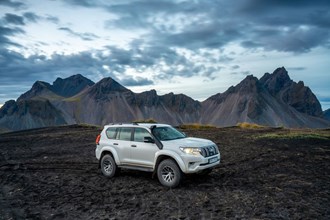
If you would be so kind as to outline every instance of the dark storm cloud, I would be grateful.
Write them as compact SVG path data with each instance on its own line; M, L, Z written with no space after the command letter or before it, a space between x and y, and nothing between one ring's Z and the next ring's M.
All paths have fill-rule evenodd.
M17 25L25 25L24 20L25 19L21 16L16 15L14 14L6 13L4 19L6 23Z
M119 81L121 84L128 87L129 86L138 86L153 85L154 83L154 82L146 78L140 77L132 78L134 77L127 77Z
M36 55L25 58L21 54L6 50L0 50L0 103L4 103L10 98L12 99L29 90L35 81L40 80L50 82L58 77L67 77L79 73L95 81L95 77L99 73L103 71L102 68L103 62L93 58L91 53L81 53L79 54L66 56L62 55L54 55L49 58L44 56ZM113 76L111 73L102 73L106 76ZM2 99L1 94L6 94ZM101 77L97 77L96 82L99 78ZM8 87L7 85L13 85Z
M169 34L156 35L153 40L159 40L166 45L180 47L185 47L193 50L201 48L221 48L231 41L237 39L241 34L237 31L233 29L221 30L217 30L217 26L213 25L207 25L203 27L198 28L194 27L195 28L190 28L181 33Z
M150 32L145 39L147 43L178 47L194 50L201 48L224 48L230 43L237 43L247 48L259 48L271 51L279 51L299 53L305 53L319 46L330 47L330 1L326 0L311 1L307 0L271 0L267 1L261 0L237 0L233 2L223 0L213 1L192 1L188 2L163 0L155 1L147 0L125 1L113 2L109 4L86 0L82 1L72 0L66 3L87 7L99 7L119 16L114 20L105 21L105 27L110 29L115 28L134 30L144 29ZM171 22L176 16L180 16L177 20Z
M116 63L120 65L127 65L131 66L135 63L133 63L133 59L131 51L129 50L124 49L113 46L108 46L107 48L110 52L111 53L108 59L112 62Z
M235 70L240 68L240 66L238 65L234 65L230 67L232 68L230 69Z
M96 39L99 38L97 35L90 33L80 33L76 32L69 28L65 27L60 27L62 28L58 28L58 30L64 31L71 35L72 36L81 38L83 40L87 41L91 41Z
M5 46L13 45L19 47L21 47L22 46L16 43L11 40L10 39L11 36L13 36L25 33L22 29L18 28L10 28L2 26L0 26L0 48L7 47Z
M320 7L329 7L329 1L327 0L318 0L314 1L306 0L289 0L291 1L285 0L266 0L268 1L260 0L250 0L243 2L242 7L243 10L254 13L259 12L270 11L276 8L282 9L283 8L299 9L313 7L315 6Z
M147 16L148 17L155 14L155 13L164 12L169 13L167 12L175 13L179 11L187 11L187 7L189 7L189 4L185 3L179 3L175 1L160 0L156 1L148 0L139 0L137 1L123 1L105 7L109 12L114 13L121 14L125 14L125 15L137 18L138 17L142 19L142 18ZM194 3L191 4L194 5Z
M111 28L115 27L128 30L141 29L149 29L150 33L146 40L154 44L165 45L170 46L183 47L194 50L200 48L220 48L229 42L238 38L241 34L232 22L222 22L217 18L212 20L216 9L211 1L203 2L198 1L186 3L187 2L165 1L134 1L123 4L118 4L107 7L108 12L119 15L119 19L111 20L106 22L106 27ZM199 15L201 19L196 19L188 24L184 24L187 21L191 20ZM178 20L170 21L175 16L179 16ZM161 21L157 21L157 17L161 17ZM182 22L183 24L175 24Z
M281 31L279 30L269 37L263 33L258 31L252 32L247 37L252 39L246 41L242 41L241 45L247 48L263 48L266 50L273 50L289 52L300 53L309 52L313 48L320 46L330 46L330 31L322 28L314 27L297 27L287 27L286 30Z
M23 17L29 21L35 23L42 18L36 14L32 12L27 12L23 14Z
M22 82L27 81L29 82L37 80L39 78L42 80L56 73L58 74L61 73L63 74L71 72L71 75L75 73L75 70L83 71L85 69L86 73L91 66L97 66L103 64L92 58L92 54L88 53L82 53L74 55L69 55L67 56L55 54L48 58L42 55L33 55L26 58L20 54L15 52L3 49L0 52L1 59L0 64L0 77L3 83L18 81Z
M56 75L69 76L78 73L85 75L96 75L100 74L104 76L110 76L117 80L118 78L114 72L116 71L120 73L120 78L127 79L126 84L150 84L153 82L139 77L133 79L125 76L125 70L127 66L118 64L118 62L112 60L107 56L102 55L102 52L82 52L77 54L65 55L53 54L50 58L42 55L34 55L27 57L27 58L18 53L4 49L0 50L0 72L1 84L10 84L10 82L27 82L30 84L37 80L46 80L50 77ZM105 64L110 67L110 72L102 68Z
M22 29L18 28L10 28L2 26L0 26L0 35L5 36L13 36L17 34L20 34L25 33Z
M263 48L267 50L273 50L300 53L309 52L310 50L319 46L323 46L328 47L330 44L330 11L330 1L326 0L313 1L305 0L301 1L296 0L292 1L276 0L265 1L257 0L248 0L235 12L247 21L247 28L249 28L245 35L246 40L242 42L242 45L246 47L256 47Z
M189 61L186 57L179 54L175 51L171 49L160 46L149 46L142 49L136 48L134 46L129 49L124 49L112 46L107 47L110 53L108 59L110 63L116 64L124 66L128 66L137 70L144 69L149 67L153 68L157 68L162 61L168 68L163 69L159 69L160 74L166 74L168 79L177 76L190 77L200 72L193 69L197 66L193 62ZM180 70L176 69L179 65L184 66ZM163 78L163 76L160 77Z
M86 7L94 7L98 6L97 1L93 0L64 0L64 2L72 5Z
M25 4L21 2L9 0L0 0L0 5L11 7L16 9L21 8L25 6Z
M46 20L55 24L58 24L60 20L58 19L60 18L53 16L49 16L49 15L45 17Z
M243 47L252 48L262 48L266 50L270 50L300 53L307 52L316 47L321 46L329 46L330 42L330 28L330 1L326 0L315 1L303 0L304 1L296 0L292 1L276 0L267 1L259 0L238 0L234 2L236 3L223 1L196 1L187 3L174 1L135 1L117 4L105 7L109 12L119 15L118 19L105 22L107 27L114 27L126 29L149 29L150 33L149 37L146 39L153 43L157 42L163 45L182 47L193 50L200 48L224 48L230 43L235 42L240 43ZM183 25L179 31L175 31L177 27L166 23L158 24L154 16L160 16L164 22L179 14L187 21L195 19L191 24ZM177 23L181 23L178 19Z

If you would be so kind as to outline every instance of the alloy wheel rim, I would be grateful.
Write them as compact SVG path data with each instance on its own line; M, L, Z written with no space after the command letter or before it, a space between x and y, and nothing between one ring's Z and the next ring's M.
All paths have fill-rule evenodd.
M109 160L105 160L103 163L104 168L105 172L110 173L112 172L113 168L112 164Z
M162 177L164 181L168 182L168 183L173 181L175 177L174 172L174 171L171 167L167 166L165 166L162 170L161 175L162 173Z

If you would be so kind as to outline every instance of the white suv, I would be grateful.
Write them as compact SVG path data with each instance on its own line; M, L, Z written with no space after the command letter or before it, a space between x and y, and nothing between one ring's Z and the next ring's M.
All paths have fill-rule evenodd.
M194 173L209 173L213 167L220 163L220 153L216 144L211 141L206 139L187 137L185 134L166 124L140 124L134 123L132 124L118 124L106 125L96 140L96 148L95 153L98 160L102 173L108 177L113 177L121 168L125 168L146 171L150 171L157 175L161 184L168 187L174 187L178 186L182 178L183 174Z

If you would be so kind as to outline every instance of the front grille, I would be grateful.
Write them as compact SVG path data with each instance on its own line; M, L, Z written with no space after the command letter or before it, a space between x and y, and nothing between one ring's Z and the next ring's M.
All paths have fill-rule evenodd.
M209 157L217 154L217 152L218 154L217 149L215 145L209 145L211 146L206 146L201 148L201 152L204 157Z

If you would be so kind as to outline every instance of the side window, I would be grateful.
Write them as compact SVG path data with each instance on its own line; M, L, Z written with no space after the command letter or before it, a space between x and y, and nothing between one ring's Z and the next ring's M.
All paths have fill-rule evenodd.
M142 142L144 141L144 137L151 137L150 133L145 129L141 128L135 128L134 137L134 141L138 142Z
M121 129L120 127L117 135L117 138L115 138L121 140L130 141L131 139L131 130L133 129L129 128L126 128L122 127Z
M110 139L115 139L116 135L116 132L117 128L113 127L109 128L106 130L106 136Z

